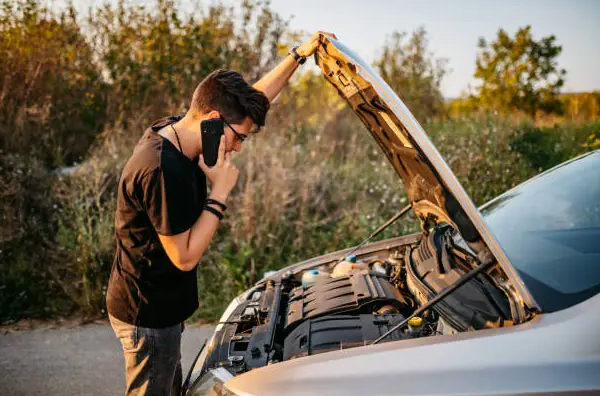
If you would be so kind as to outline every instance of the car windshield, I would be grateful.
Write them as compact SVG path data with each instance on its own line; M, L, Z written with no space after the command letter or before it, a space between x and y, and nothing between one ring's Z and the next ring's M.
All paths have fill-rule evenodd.
M600 291L600 151L596 151L553 169L525 183L493 200L480 209L486 222L537 302L545 312L551 312L566 308L587 299Z

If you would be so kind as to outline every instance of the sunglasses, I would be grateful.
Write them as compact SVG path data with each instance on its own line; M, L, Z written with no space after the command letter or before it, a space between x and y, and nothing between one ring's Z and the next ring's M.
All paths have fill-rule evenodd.
M240 143L242 143L245 141L250 139L250 136L244 134L238 133L222 116L221 119L233 132L236 136Z

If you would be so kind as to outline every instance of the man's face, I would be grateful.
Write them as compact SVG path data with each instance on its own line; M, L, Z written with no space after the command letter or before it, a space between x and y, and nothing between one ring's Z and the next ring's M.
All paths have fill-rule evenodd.
M234 151L239 152L242 144L242 140L249 137L252 126L252 120L248 117L246 117L241 124L236 124L230 123L226 118L224 125L224 133L226 137L226 152Z

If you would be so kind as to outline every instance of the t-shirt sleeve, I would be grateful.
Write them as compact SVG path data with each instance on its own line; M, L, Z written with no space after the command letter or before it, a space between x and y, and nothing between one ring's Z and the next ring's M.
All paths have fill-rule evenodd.
M195 220L192 215L196 208L193 207L193 193L191 183L187 180L179 173L167 167L161 167L144 176L142 180L142 204L147 213L151 223L159 234L166 236L176 235L189 229L193 225Z

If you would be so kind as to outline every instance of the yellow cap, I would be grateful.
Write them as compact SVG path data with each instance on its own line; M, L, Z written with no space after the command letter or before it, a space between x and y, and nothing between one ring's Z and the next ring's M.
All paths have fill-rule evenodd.
M412 327L419 327L422 325L423 321L421 317L418 317L416 316L408 320L408 325Z

